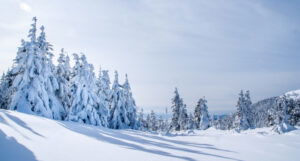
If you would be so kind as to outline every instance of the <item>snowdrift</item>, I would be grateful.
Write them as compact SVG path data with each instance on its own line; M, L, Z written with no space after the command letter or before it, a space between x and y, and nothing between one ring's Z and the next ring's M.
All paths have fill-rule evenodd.
M271 129L265 128L245 131L241 133L237 133L233 131L223 131L212 129L213 128L203 131L196 131L191 134L183 133L176 135L165 136L138 131L130 130L115 130L92 126L70 122L57 121L37 116L11 111L0 110L0 146L1 150L0 161L16 161L20 160L33 161L41 160L46 161L128 161L187 161L210 160L216 161L223 160L249 160L280 161L284 160L295 161L300 159L300 130L295 130L281 135L271 132Z

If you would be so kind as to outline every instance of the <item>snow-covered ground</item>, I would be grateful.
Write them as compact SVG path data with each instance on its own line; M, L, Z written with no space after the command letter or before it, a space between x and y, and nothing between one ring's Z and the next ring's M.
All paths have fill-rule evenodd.
M273 133L267 128L246 131L242 133L237 133L233 131L220 131L211 128L205 131L198 131L188 134L184 133L176 135L166 136L131 130L113 130L69 122L57 121L13 111L8 111L0 110L0 161L32 161L36 160L49 161L159 161L202 161L234 160L265 161L295 161L300 160L300 129L281 135Z

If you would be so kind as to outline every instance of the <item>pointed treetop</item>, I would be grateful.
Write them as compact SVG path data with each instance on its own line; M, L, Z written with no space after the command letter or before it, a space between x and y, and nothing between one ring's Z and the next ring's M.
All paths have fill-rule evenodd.
M64 63L65 61L65 57L64 50L62 47L61 52L59 55L58 62L60 63Z
M81 57L80 58L83 64L88 64L87 61L87 59L84 53L81 53Z
M244 93L242 89L239 94L241 98L242 97L244 96Z
M45 29L45 27L43 25L40 27L40 29L43 33Z
M37 18L35 16L31 19L36 23L37 22Z
M131 89L130 86L128 79L128 75L126 73L125 75L125 82L123 86L126 90L130 90Z
M41 49L46 51L53 50L52 47L52 45L48 42L46 40L45 26L44 28L43 24L40 28L41 32L38 38L37 37L39 45ZM51 53L46 53L51 55L49 56L51 57L55 56Z
M118 82L118 73L119 72L115 71L115 82Z
M118 77L118 73L119 72L115 71L115 79L112 87L113 89L117 89L119 86Z
M178 89L179 88L175 87L175 92L174 90L175 96L175 97L179 97L179 94Z
M31 42L35 42L36 40L36 25L37 19L38 18L34 17L33 17L32 21L33 19L33 24L31 24L31 29L29 31L29 35L28 36L31 40Z

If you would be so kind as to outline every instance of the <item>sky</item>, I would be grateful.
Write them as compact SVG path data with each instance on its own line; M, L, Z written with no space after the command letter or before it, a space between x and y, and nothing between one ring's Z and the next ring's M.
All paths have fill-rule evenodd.
M240 89L250 90L253 102L266 98L279 95L291 90L300 89L300 0L287 1L277 0L183 0L76 0L0 0L0 72L4 72L11 66L21 39L26 39L33 15L38 18L38 25L44 25L48 41L54 45L54 54L58 54L62 47L70 54L75 53L85 53L89 62L97 68L109 69L113 82L113 71L117 69L122 80L128 74L134 97L138 106L143 107L146 111L152 109L158 112L164 111L165 106L170 108L175 86L177 87L181 96L191 112L199 98L205 97L208 102L209 112L214 113L228 113L234 111Z

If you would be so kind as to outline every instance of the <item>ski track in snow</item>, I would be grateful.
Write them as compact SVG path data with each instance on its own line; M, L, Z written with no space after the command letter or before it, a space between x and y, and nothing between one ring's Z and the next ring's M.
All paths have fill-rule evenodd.
M47 161L113 161L184 161L205 161L210 160L214 161L225 160L237 161L241 160L278 161L295 161L300 159L300 129L281 135L271 132L269 128L265 128L246 131L242 133L237 133L233 131L224 131L216 130L211 128L204 131L196 131L192 135L185 132L167 136L132 130L115 130L69 122L51 120L42 117L11 111L0 110L0 146L1 148L0 161L34 161L38 160Z

